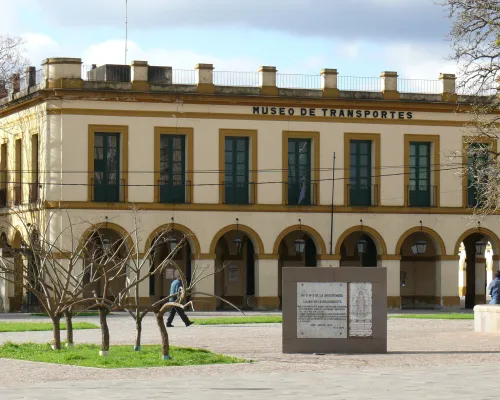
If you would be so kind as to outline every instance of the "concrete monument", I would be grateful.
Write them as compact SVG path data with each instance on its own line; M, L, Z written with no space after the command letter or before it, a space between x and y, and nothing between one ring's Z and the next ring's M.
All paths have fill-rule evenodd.
M283 353L387 353L387 274L385 268L283 268Z

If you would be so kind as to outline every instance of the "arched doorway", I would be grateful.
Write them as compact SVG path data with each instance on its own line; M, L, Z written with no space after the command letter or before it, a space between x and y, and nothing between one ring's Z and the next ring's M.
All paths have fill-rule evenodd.
M192 275L192 248L189 240L185 238L185 234L178 230L173 229L168 231L168 233L158 233L152 241L154 248L153 252L150 258L150 266L151 270L155 270L169 255L177 246L181 246L174 255L173 260L179 267L186 278L188 287L191 283ZM175 268L167 266L153 275L149 279L149 297L152 302L160 300L166 297L170 294L170 286L175 278L174 274ZM156 242L160 239L160 243Z
M211 247L214 251L216 256L215 265L216 272L214 278L215 282L215 295L229 302L242 309L246 309L251 308L250 298L255 295L255 261L256 255L263 251L263 246L261 240L255 232L247 227L238 224L222 229L215 237ZM220 299L216 299L216 309L228 309L232 307Z
M461 298L461 304L464 308L471 309L478 304L486 304L489 300L489 296L487 292L487 287L493 278L496 267L493 258L498 256L498 250L499 240L496 234L487 229L481 228L466 231L459 239L455 250L458 254L460 258L459 267L459 294Z
M86 271L84 280L86 287L83 295L87 298L93 297L94 290L98 297L105 297L113 301L126 285L126 274L120 271L119 264L127 255L129 249L125 239L117 230L104 226L91 231L85 240L85 253L84 262ZM109 273L110 281L106 293L104 293L105 285L103 277L104 272ZM107 253L110 257L105 257L108 261L105 265L101 265L102 256Z
M340 267L377 267L379 258L386 254L386 246L384 240L378 232L371 228L360 225L351 228L344 232L340 237L337 243L336 249L336 253L340 255Z
M278 296L280 300L280 310L282 307L282 277L283 267L316 267L318 264L318 247L316 243L317 238L313 236L312 229L308 229L307 227L295 226L284 231L278 246Z
M430 309L437 308L440 304L437 294L440 282L437 278L438 269L437 264L440 255L444 253L442 241L423 230L417 230L403 235L397 247L401 256L400 268L401 280L401 299L402 309Z

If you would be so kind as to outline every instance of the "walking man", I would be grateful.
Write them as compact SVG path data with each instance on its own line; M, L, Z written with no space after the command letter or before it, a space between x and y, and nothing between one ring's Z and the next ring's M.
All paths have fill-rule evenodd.
M495 274L495 278L490 284L488 288L488 293L490 294L491 298L490 304L500 304L500 271L496 271Z
M187 327L193 324L186 315L184 309L177 307L173 307L170 311L167 319L166 326L169 327L173 327L172 322L177 312ZM174 302L178 297L179 292L182 287L182 282L179 276L179 272L175 270L175 278L171 285L170 292L170 297L169 301Z

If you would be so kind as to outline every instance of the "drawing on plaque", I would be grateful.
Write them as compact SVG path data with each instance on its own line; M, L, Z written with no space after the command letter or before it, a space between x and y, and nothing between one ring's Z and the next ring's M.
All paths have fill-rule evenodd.
M372 337L372 283L349 283L349 337Z
M297 282L297 338L301 339L312 338L347 338L347 283L343 282L333 282L329 283L317 282Z

